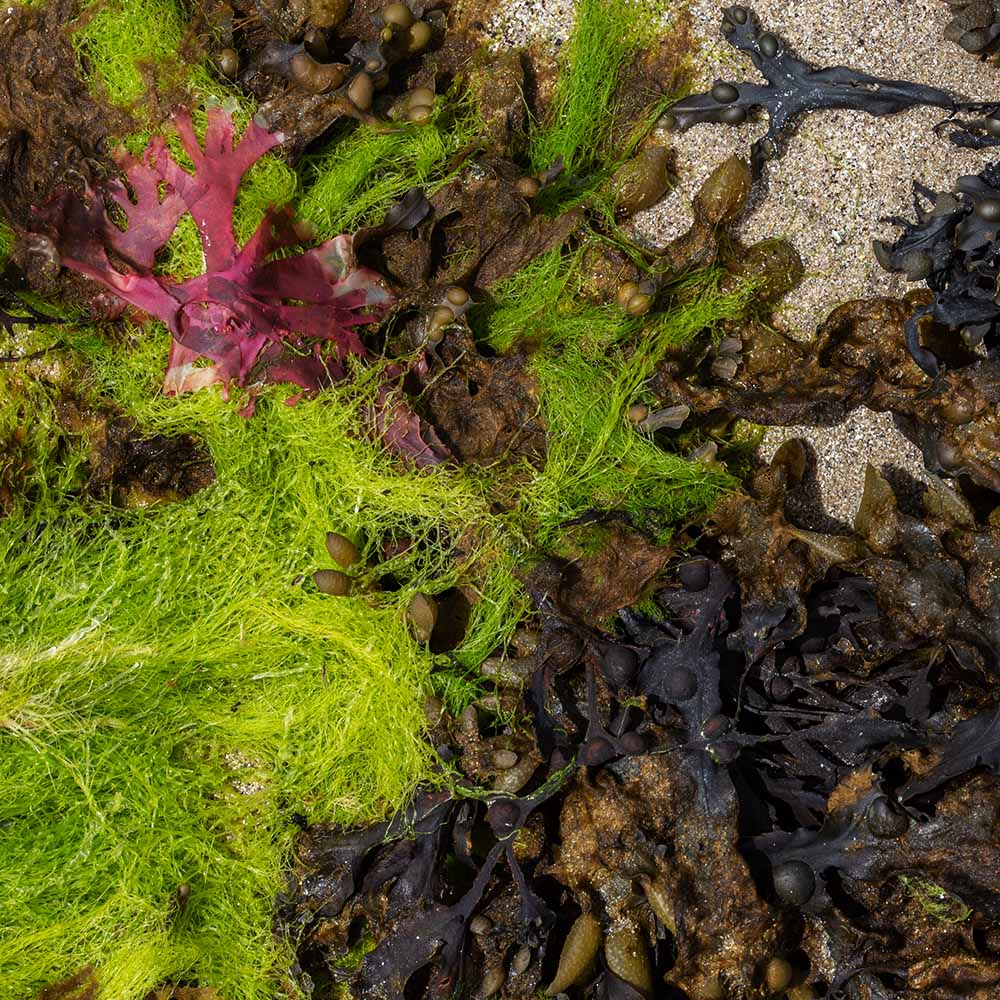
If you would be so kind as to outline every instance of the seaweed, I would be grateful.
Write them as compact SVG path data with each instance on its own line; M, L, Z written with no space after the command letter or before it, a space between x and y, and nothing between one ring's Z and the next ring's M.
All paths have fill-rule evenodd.
M686 97L671 106L668 113L671 126L683 130L701 123L743 124L753 110L763 108L769 113L768 133L752 145L751 160L755 173L759 173L765 163L782 155L789 137L798 119L805 114L822 109L845 109L861 111L877 116L892 114L917 106L933 106L953 111L958 109L960 101L953 95L940 89L910 82L884 79L845 67L818 68L794 55L784 40L771 32L763 31L755 13L747 7L736 5L723 9L722 35L736 50L745 52L768 81L767 85L718 81L710 93Z
M311 392L343 374L342 360L348 355L365 353L353 327L376 320L393 300L381 277L357 266L352 238L340 236L296 257L269 260L277 250L295 248L301 241L287 213L268 212L244 247L238 247L233 230L233 208L242 176L257 159L283 139L253 121L234 147L232 118L219 108L211 108L202 150L187 112L177 112L174 120L186 152L196 165L193 176L182 170L169 154L164 139L152 140L141 162L123 153L120 160L126 179L106 185L106 194L126 221L124 230L113 222L98 192L88 191L83 200L63 190L41 213L64 265L106 285L117 297L166 322L174 337L164 383L165 393L185 392L217 382L242 386L263 380L291 381ZM189 212L198 230L205 256L205 274L176 284L152 273L156 252L165 245L181 217ZM331 357L321 352L322 341L333 341L337 349ZM213 366L196 369L198 359L211 359ZM119 271L108 257L109 252L127 268Z
M971 54L986 54L995 48L996 41L1000 36L1000 15L993 0L950 0L949 7L953 16L944 29L944 37L949 41L954 42Z
M973 627L963 613L979 599L930 582L958 566L939 540L928 550L928 525L897 511L890 489L872 470L857 537L822 539L790 524L785 530L829 554L789 591L769 586L768 576L780 579L786 555L774 546L763 559L738 536L732 508L762 509L782 518L789 454L770 469L770 484L759 497L735 496L716 514L712 535L665 573L645 611L622 607L616 628L596 629L573 612L588 569L554 587L552 571L541 566L528 584L536 609L523 635L489 665L496 696L456 719L439 712L432 737L452 790L447 798L426 792L391 825L360 835L318 827L303 832L296 873L282 902L279 927L296 929L303 966L314 974L335 964L360 919L378 943L352 981L357 994L531 996L546 981L571 996L654 996L660 979L692 996L716 996L722 988L755 1000L794 984L834 984L849 997L920 995L922 987L995 990L1000 978L990 945L967 947L948 921L979 921L981 941L1000 916L995 876L1000 860L990 836L1000 789L996 776L995 651L989 612ZM966 564L973 575L989 565L996 528L973 528L962 500L942 489L924 508L933 539L973 532L981 544ZM934 966L917 961L926 940L887 932L920 919L927 903L915 891L951 902L934 933ZM339 844L351 844L353 892L326 892ZM440 819L424 825L407 818L430 807ZM897 892L884 920L875 903ZM438 950L415 931L426 927ZM918 608L907 595L925 595Z
M647 991L646 948L663 969L671 923L691 961L676 981L711 985L719 970L698 965L709 941L730 935L726 964L749 981L778 938L732 835L736 804L723 733L703 732L714 716L736 584L713 560L711 622L693 624L676 594L653 606L647 594L673 556L668 539L736 484L719 459L741 455L740 441L716 427L631 419L652 401L648 380L666 355L767 307L756 285L722 264L731 222L749 193L745 166L729 163L689 236L660 260L626 244L613 219L660 195L666 180L663 149L643 143L663 91L626 83L645 80L635 4L584 4L555 111L532 144L525 95L468 96L463 68L476 33L459 26L440 39L441 11L341 9L335 4L209 4L193 12L177 62L131 58L162 53L146 13L127 1L98 12L75 38L93 94L117 90L139 125L115 160L97 140L79 175L57 169L33 189L43 201L59 183L52 240L27 238L40 215L20 196L16 260L36 291L64 264L83 263L114 295L80 282L68 298L111 322L88 328L65 302L57 346L46 328L12 321L12 364L0 367L0 493L3 852L15 877L4 882L0 976L18 994L52 983L117 997L256 997L341 986L330 966L344 950L354 991L451 995L462 984L510 979L516 996L546 983L567 915L599 912L604 948L598 995L631 1000ZM665 858L635 842L637 828L652 842L673 818L684 857L704 838L734 903L703 925L601 890L604 867L618 890L639 877L655 900ZM678 710L654 675L644 696L628 668L678 634L705 687L700 712ZM177 343L191 344L177 288L252 319L227 339L241 350L239 364L200 328L202 358L178 357ZM328 361L294 409L272 385L288 374L243 334L275 333L300 378L307 361ZM244 422L214 388L164 398L157 378L169 347L182 386L228 378L261 417ZM327 301L370 270L332 274L321 265L353 262L352 250L381 274L378 309ZM198 98L173 135L157 135L175 83ZM614 613L636 601L651 615L650 642L614 627ZM425 54L403 53L399 19L432 26ZM267 210L292 198L311 235ZM550 138L569 151L561 165L530 160ZM718 886L687 867L701 909ZM363 363L355 321L376 311L382 321L365 339ZM230 273L250 242L261 254L248 276ZM621 792L608 778L634 763L644 771ZM271 931L273 894L291 868L292 878ZM160 318L138 327L120 297ZM585 843L592 835L612 854L606 866ZM557 877L573 897L568 910L551 892ZM179 7L158 40L177 39ZM485 112L509 125L486 136ZM643 788L661 788L650 818ZM144 44L122 54L132 29ZM339 559L331 534L354 551ZM509 678L530 684L523 702ZM539 618L523 619L535 594Z
M925 280L935 294L933 300L918 307L905 324L906 347L921 369L932 377L939 375L940 365L935 349L921 344L921 322L927 317L953 335L957 334L968 349L983 346L988 359L997 356L997 335L1000 307L995 303L993 287L998 270L994 250L1000 225L1000 165L994 163L979 174L959 178L952 193L936 193L921 185L915 185L916 222L897 217L889 220L904 230L901 236L891 245L876 240L874 247L879 262L886 270L906 273L909 280ZM951 359L950 368L962 368Z

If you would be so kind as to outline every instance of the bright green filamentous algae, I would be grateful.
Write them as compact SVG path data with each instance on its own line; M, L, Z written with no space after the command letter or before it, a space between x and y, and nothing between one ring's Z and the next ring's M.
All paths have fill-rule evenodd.
M370 439L359 416L377 385L373 372L291 408L272 390L249 421L213 390L171 400L157 394L166 337L138 333L138 348L114 349L81 334L74 346L96 389L136 418L146 433L190 433L205 442L216 469L216 483L184 501L125 511L72 492L86 456L72 440L61 442L52 399L9 370L0 425L5 440L23 427L38 456L21 501L0 523L0 858L0 971L17 996L88 963L98 963L109 996L137 997L163 978L196 978L235 998L268 996L284 957L270 935L270 912L294 831L291 814L350 823L369 821L403 802L416 782L430 778L428 750L422 741L421 699L436 685L453 703L474 693L474 684L449 661L433 681L434 658L413 640L404 619L411 594L471 582L482 595L458 659L472 666L504 641L526 605L514 567L557 540L560 522L596 504L633 510L660 509L664 524L705 510L726 478L658 448L627 426L623 411L664 344L683 334L687 313L665 314L640 351L625 350L631 320L616 326L611 308L589 317L561 298L565 321L534 360L552 443L545 467L515 488L508 473L441 468L409 472ZM380 569L405 583L396 593L371 591L363 573L351 598L324 597L307 579L313 569L331 565L322 542L330 529L361 542L368 562L375 564L392 541L411 546ZM699 328L744 304L709 294L699 301ZM501 292L496 329L527 306L510 286ZM192 886L188 907L176 915L171 899L182 881ZM468 556L456 564L451 549L460 537ZM499 515L491 501L506 494L511 506Z
M61 344L39 361L0 365L0 855L0 999L25 997L92 964L104 999L138 1000L158 984L183 981L214 987L225 1000L275 997L293 950L272 935L272 913L296 830L293 817L355 825L375 820L403 803L419 781L434 780L421 703L434 690L455 710L477 694L476 665L505 641L528 607L516 570L557 547L563 523L592 507L627 510L665 537L676 523L701 515L731 482L724 474L670 453L629 426L626 413L664 353L747 309L750 291L722 294L711 270L690 277L656 318L636 319L580 296L582 249L550 252L493 291L493 302L469 314L476 336L500 351L527 339L550 445L542 468L408 468L374 441L364 414L381 384L377 361L316 398L286 406L282 388L266 393L249 421L214 389L170 400L159 393L169 336L159 325L102 331L76 327L18 329L0 354ZM271 154L249 173L237 203L235 230L245 240L270 204L291 201L320 239L373 222L410 186L432 190L453 175L455 156L476 136L475 108L454 94L427 125L387 133L352 125L333 135L295 170ZM546 167L558 154L579 173L608 174L609 90L598 88L621 73L642 32L618 30L649 12L625 0L583 0L551 121L542 123L529 151L532 164ZM149 78L186 82L200 102L223 101L243 125L254 109L206 64L184 65L174 57L188 21L180 5L111 0L76 35L94 86L118 104L140 111ZM216 482L185 500L125 509L84 490L91 447L85 430L68 430L60 407L66 395L86 407L112 407L148 434L193 435L215 467ZM414 592L437 594L461 584L477 597L465 640L450 656L435 657L413 639L404 614ZM330 529L353 538L365 556L350 597L319 594L310 573L332 565L323 543ZM157 266L180 277L200 273L201 247L187 218ZM128 148L141 152L149 131L129 137ZM0 258L10 251L9 232L0 228Z

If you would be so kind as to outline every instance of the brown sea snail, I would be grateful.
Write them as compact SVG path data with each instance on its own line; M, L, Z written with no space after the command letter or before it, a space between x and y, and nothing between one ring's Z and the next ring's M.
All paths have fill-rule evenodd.
M650 412L649 405L638 403L629 407L628 414L628 419L635 424L639 424L647 418Z
M647 282L640 283L632 281L627 281L621 284L616 293L616 301L627 314L635 316L643 315L649 311L653 302L653 286Z
M446 305L439 305L432 311L428 320L425 341L428 345L435 346L443 341L445 328L455 321L455 311Z
M239 56L235 49L231 48L224 48L218 54L217 61L219 70L225 77L234 78L238 74L240 66L240 61Z
M458 286L452 286L445 293L444 302L435 307L430 314L427 321L426 331L420 340L418 346L425 344L435 348L444 338L445 329L470 308L472 301L468 291Z
M794 978L794 970L791 964L785 959L779 956L774 956L765 963L762 978L767 989L772 993L779 993L790 986Z
M520 178L516 183L515 188L516 192L522 197L529 199L534 198L540 191L543 185L536 177L530 176Z

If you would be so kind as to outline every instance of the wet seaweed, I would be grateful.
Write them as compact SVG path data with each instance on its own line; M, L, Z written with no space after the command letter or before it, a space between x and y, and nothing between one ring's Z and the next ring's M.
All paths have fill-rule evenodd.
M766 85L717 81L711 92L684 98L670 107L668 123L675 128L683 130L702 123L743 124L754 110L766 109L769 119L768 133L752 145L751 159L755 172L759 172L767 161L781 156L797 121L805 114L824 109L845 109L861 111L878 116L892 114L917 106L931 106L953 111L960 105L956 96L940 89L909 82L883 79L846 67L818 68L794 55L784 40L774 33L763 30L756 15L750 8L734 5L723 10L722 33L725 40L737 50L746 53L768 81Z
M360 834L314 826L300 837L299 863L279 908L279 927L296 929L303 968L321 979L363 921L377 942L351 980L356 996L533 996L542 985L571 996L655 996L660 979L694 997L725 990L759 999L785 987L836 982L847 996L917 997L923 984L952 982L958 990L1000 981L989 947L968 952L947 929L974 918L985 935L1000 915L994 875L999 859L987 833L997 798L996 707L987 685L996 668L991 632L970 629L946 591L922 584L928 599L918 614L940 618L940 629L914 617L904 595L939 573L948 556L916 552L911 540L927 526L901 513L874 470L854 538L814 535L788 524L778 530L821 553L789 589L777 588L788 560L774 544L763 561L753 544L758 531L738 535L739 510L777 517L802 465L786 447L753 497L734 497L715 514L715 554L688 553L665 576L645 612L623 607L615 629L595 629L573 613L573 591L587 584L585 574L564 575L554 587L554 567L539 567L528 581L536 611L517 643L490 662L496 697L456 719L438 711L433 735L450 792L423 793L392 824ZM859 903L902 889L892 905L937 920L935 970L913 964L922 942L882 932L891 926ZM956 494L949 505L925 507L934 532L973 531L988 566L996 529L962 528L969 516ZM512 714L495 721L496 703L505 699ZM899 988L886 988L883 971L892 970ZM968 851L981 861L968 869Z

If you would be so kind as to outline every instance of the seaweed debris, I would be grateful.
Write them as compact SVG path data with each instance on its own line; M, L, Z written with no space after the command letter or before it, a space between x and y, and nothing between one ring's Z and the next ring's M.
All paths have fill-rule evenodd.
M1000 547L996 527L979 525L959 495L940 483L928 494L922 520L900 513L890 487L872 468L854 536L825 536L801 530L784 518L784 498L805 471L799 444L787 444L747 495L733 497L717 511L710 535L662 577L652 604L619 610L617 627L602 632L571 612L572 588L587 581L549 563L528 578L536 609L512 643L482 665L496 692L456 718L428 704L439 761L451 790L419 793L412 806L387 824L357 832L310 826L300 837L296 868L279 906L278 928L298 941L301 981L320 992L359 933L375 942L351 978L352 996L529 997L538 993L637 1000L662 995L663 983L696 998L842 995L849 998L986 997L1000 985L997 957L1000 858L990 832L1000 797L996 691L996 609L988 585ZM909 887L930 885L946 917L918 935L926 910Z
M968 52L975 54L984 54L993 50L1000 35L1000 12L993 0L947 0L952 17L944 29L944 36L948 41L955 42Z
M798 119L806 113L826 109L845 109L861 111L878 116L894 114L912 107L928 105L954 111L961 105L954 95L940 89L910 82L884 79L845 67L818 68L794 55L778 35L762 29L755 13L745 6L735 5L723 9L722 36L736 49L746 53L768 81L767 85L717 81L709 93L684 98L670 107L666 121L670 127L682 130L701 123L743 124L754 110L765 108L769 117L768 133L753 144L751 159L756 174L767 161L781 156Z
M933 377L940 373L942 360L952 371L973 363L978 348L989 360L996 360L1000 346L998 327L1000 308L996 301L997 278L1000 273L996 247L1000 228L1000 163L987 167L980 174L958 178L954 192L935 192L918 183L914 185L916 222L897 217L890 220L904 231L893 244L874 241L875 254L884 269L905 274L909 281L924 281L934 294L933 300L917 309L906 323L906 343L912 357L924 372ZM937 329L926 346L921 343L922 320L929 318ZM945 343L937 347L944 337L959 341L959 355Z

